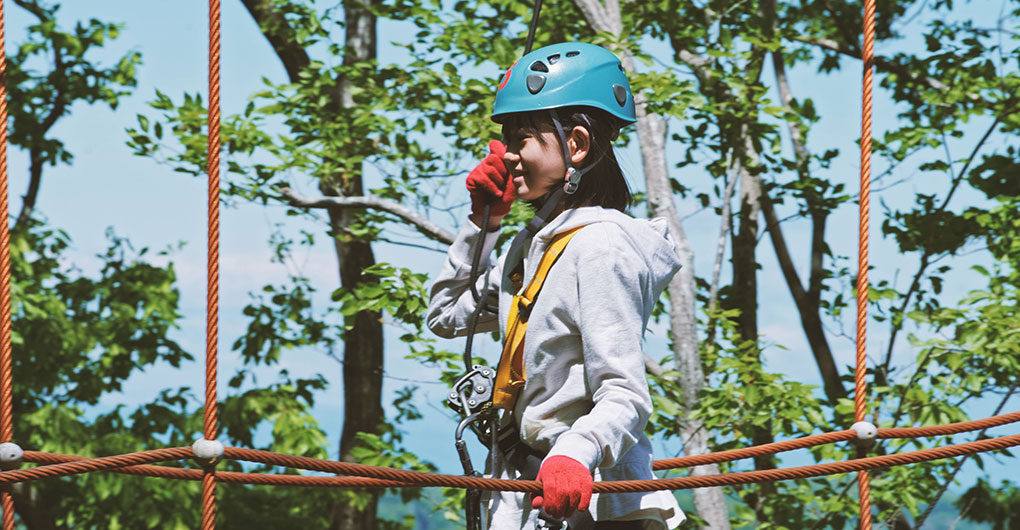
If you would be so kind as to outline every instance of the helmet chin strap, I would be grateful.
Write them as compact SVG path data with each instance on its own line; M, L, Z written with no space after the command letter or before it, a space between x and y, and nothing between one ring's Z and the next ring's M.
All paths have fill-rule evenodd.
M560 141L566 169L566 185L564 189L565 193L571 195L575 193L579 185L580 179L584 171L578 171L573 165L569 146L567 140L566 134L555 109L550 109L550 114ZM586 170L592 166L589 165Z
M582 176L600 162L605 153L600 154L593 162L584 167L579 169L575 168L573 164L565 130L558 116L556 109L550 109L549 111L559 137L563 153L566 170L565 178L566 182L564 192L569 195L576 193ZM591 128L589 125L589 135Z

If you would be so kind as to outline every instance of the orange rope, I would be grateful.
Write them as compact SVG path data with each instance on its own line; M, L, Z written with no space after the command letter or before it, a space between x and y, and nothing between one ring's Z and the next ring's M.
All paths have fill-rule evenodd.
M97 471L106 471L145 464L188 459L193 457L193 450L189 447L175 447L105 457L84 459L52 465L0 472L0 484L7 484L47 478L55 478Z
M977 420L940 425L920 427L894 428L878 429L877 438L882 439L905 438L912 438L949 435L986 429L1006 425L1011 423L1020 422L1020 411L1008 413Z
M216 440L218 427L217 398L218 301L219 255L219 202L220 186L219 173L221 144L220 129L220 0L209 0L209 97L207 171L208 175L208 262L207 307L206 384L203 437L208 440ZM202 494L202 530L211 530L215 529L216 500L215 469L210 465L204 470Z
M815 435L757 446L705 454L663 459L653 461L653 470L663 470L692 467L776 454L782 452L813 447L824 444L851 440L857 437L855 430L845 430ZM933 426L877 429L877 439L895 439L944 436L980 430L1020 422L1020 410L983 419Z
M216 482L313 487L377 488L394 487L449 487L496 491L541 492L541 485L535 481L494 479L420 472L280 454L258 450L227 447L224 456L234 460L346 475L337 477L234 473L219 473L213 476ZM954 445L909 452L798 467L701 476L693 476L665 479L601 482L594 483L594 491L598 493L616 493L701 488L807 478L911 464L1020 446L1020 433ZM90 459L30 451L25 453L25 460L37 462L62 462L57 464L0 473L0 484L6 484L99 471L107 471L190 480L204 479L209 475L197 471L145 465L153 463L187 459L192 455L190 448L180 447Z
M215 482L314 487L346 487L369 488L440 486L509 491L540 492L540 485L533 481L502 480L426 473L283 455L250 449L226 448L226 458L355 476L328 477L216 472L210 467L202 471L146 464L191 458L191 448L161 449L107 457L91 458L27 451L24 460L52 465L0 472L0 485L98 471L105 471L203 482L202 529L211 530L215 527ZM1020 446L1020 434L919 451L792 468L667 479L594 483L595 492L621 492L695 488L803 478L858 471L862 530L871 529L868 470ZM206 398L203 431L204 438L215 441L218 429L217 392L218 289L220 122L220 0L209 0L209 126L207 162L209 193ZM855 374L855 421L864 421L866 414L866 331L868 280L868 228L870 180L871 120L875 0L865 0L863 59L864 63L859 244L857 363ZM7 109L4 27L4 3L0 0L0 219L5 220L0 225L0 443L13 439L12 397L10 266L7 191ZM714 454L656 461L656 470L734 460L851 439L854 431L841 431ZM986 419L939 426L879 430L878 438L906 438L952 434L1020 421L1020 411ZM6 488L3 492L3 529L12 530L14 526L13 499Z
M11 311L11 278L7 156L8 117L6 79L7 67L5 45L5 34L4 1L0 0L0 442L11 442L13 438L12 374ZM3 530L14 530L14 502L8 487L0 491L0 502Z
M860 194L859 205L859 269L857 281L857 322L855 384L855 422L865 421L867 412L866 404L867 394L866 372L867 308L869 290L868 271L871 159L872 93L875 27L875 0L865 0L864 7L862 59L863 63L861 154ZM858 482L860 513L860 530L871 530L870 484L867 471L859 471Z
M398 470L362 466L272 453L247 449L229 448L226 456L239 460L247 460L292 468L351 475L366 475L340 481L326 480L338 477L317 477L311 482L256 473L216 473L216 482L246 483L265 485L273 484L318 487L389 487L406 486L420 475L394 475ZM856 431L847 430L816 435L754 447L693 456L658 460L652 465L655 470L675 469L731 461L850 440L856 437ZM877 439L895 439L950 435L1002 426L1020 421L1020 411L977 420L942 425L912 428L878 429ZM111 467L100 463L104 471L153 477L202 481L203 471L163 466L133 465L126 467ZM87 465L95 458L25 450L24 461L42 464L77 463ZM61 475L38 475L33 472L23 480L31 480ZM985 447L981 450L995 450L1007 437L996 439L995 445ZM153 451L119 456L140 459ZM916 453L906 453L888 458L907 458ZM86 472L91 469L69 470L67 474ZM946 451L948 448L935 448L934 451ZM126 461L116 461L116 465L124 465ZM953 453L942 456L953 456L964 453ZM915 463L920 460L908 460Z
M699 455L693 455L653 461L653 470L663 470L692 467L710 464L714 464L749 458L772 455L787 451L812 447L824 444L851 440L857 437L856 431L846 430L804 437L796 439L770 443L757 446Z

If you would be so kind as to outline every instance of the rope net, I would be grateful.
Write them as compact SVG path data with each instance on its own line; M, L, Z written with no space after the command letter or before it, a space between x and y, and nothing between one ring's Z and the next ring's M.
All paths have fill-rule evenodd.
M14 505L8 484L97 472L109 472L165 479L202 481L202 530L215 529L217 483L302 487L372 489L414 487L444 487L480 490L541 493L541 484L535 481L496 479L422 472L294 456L243 448L225 447L223 457L230 460L334 474L330 476L283 475L267 473L215 472L215 465L207 462L200 470L154 464L193 459L196 450L186 446L95 458L25 450L22 462L37 463L38 467L0 471L3 530L14 530ZM650 480L595 482L592 490L598 494L729 486L858 472L861 530L872 528L868 470L1002 450L1020 445L1020 434L895 454L857 458L845 461L786 468ZM217 387L220 154L220 1L209 0L209 97L207 163L208 185L208 249L206 383L203 435L206 440L216 440L218 432ZM875 0L864 1L862 115L859 243L859 269L857 281L857 352L855 372L854 421L864 422L867 414L866 357L866 332L868 281L868 235ZM0 443L13 441L10 264L8 213L6 62L4 24L4 0L0 0L0 125L0 218L6 221L0 224ZM661 471L740 460L833 443L851 441L859 437L856 430L843 430L741 449L654 461L653 469ZM897 439L952 435L1020 422L1020 411L983 419L937 426L877 429L877 439Z

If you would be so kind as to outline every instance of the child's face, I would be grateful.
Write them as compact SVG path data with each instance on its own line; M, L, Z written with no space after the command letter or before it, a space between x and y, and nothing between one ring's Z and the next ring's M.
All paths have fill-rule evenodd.
M566 169L558 137L554 131L543 128L539 131L527 132L522 131L507 138L508 146L503 159L510 173L515 188L517 200L534 200L542 197L564 183Z

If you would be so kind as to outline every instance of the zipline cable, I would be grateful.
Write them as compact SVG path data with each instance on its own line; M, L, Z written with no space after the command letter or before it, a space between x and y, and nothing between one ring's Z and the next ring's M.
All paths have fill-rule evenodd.
M543 0L535 0L532 16L529 26L529 29L523 56L526 55L532 51L536 31Z
M482 272L478 270L480 266L482 251L484 247L484 240L489 230L489 226L492 203L488 202L483 209L483 216L479 239L473 249L470 277L470 287L476 306L469 318L464 357L465 370L469 372L473 370L472 350L475 331L482 311L488 308L491 312L496 312L487 306L488 282L485 282L481 292L478 291L476 283ZM523 56L527 54L532 50L542 5L542 0L535 0L532 16L530 23ZM511 185L508 181L507 185Z
M208 228L206 362L205 399L203 434L205 440L216 440L218 427L217 392L218 368L218 312L219 272L219 225L220 163L221 140L220 133L220 0L209 0L209 60L208 83L209 97L207 155L208 193ZM215 526L216 504L216 486L214 462L205 466L203 478L201 522L203 530L213 530Z
M5 33L4 0L0 0L0 443L12 442L13 438L12 346L11 289L10 237L8 197L7 145L8 141L7 77L7 66L5 46ZM14 530L14 502L10 491L5 487L0 494L0 504L2 511L3 530Z
M854 405L855 403L855 422L866 422L867 384L866 380L867 364L866 346L867 338L867 307L869 291L868 271L869 265L869 236L871 157L872 143L871 139L873 75L876 0L864 0L862 61L863 65L862 98L862 129L860 145L861 163L859 205L859 232L858 243L859 262L857 284L857 325ZM860 521L859 526L860 530L871 530L870 482L868 472L863 470L858 472L857 478L859 495Z

